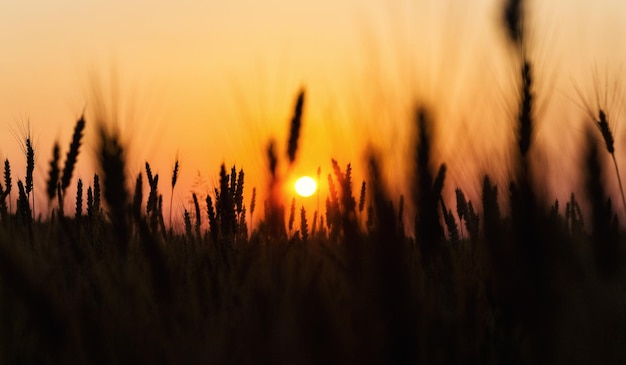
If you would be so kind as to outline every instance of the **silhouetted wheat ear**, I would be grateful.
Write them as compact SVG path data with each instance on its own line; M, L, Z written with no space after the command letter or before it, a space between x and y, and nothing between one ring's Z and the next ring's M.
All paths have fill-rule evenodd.
M9 207L8 212L12 211L11 210L11 205L12 205L10 193L12 189L12 185L11 174L10 164L8 159L5 159L4 166L4 175L5 189L3 194L2 197L3 204L6 205L6 198L8 195L9 199Z
M465 220L466 228L469 234L472 241L478 241L479 237L479 231L480 219L478 215L475 211L472 203L470 199L467 204L467 215L465 216Z
M295 198L292 198L292 202L291 205L289 218L288 223L288 230L291 232L293 229L293 227L295 219L295 213L296 205Z
M83 194L83 184L81 179L78 179L77 185L76 206L75 216L77 220L78 219L82 216Z
M276 178L276 170L278 161L275 149L275 143L274 141L270 141L268 145L267 152L267 153L269 168L272 178Z
M519 124L519 149L523 158L525 158L531 144L533 129L533 98L532 85L533 81L531 64L528 60L524 60L521 72L522 80L522 85L520 107L518 118Z
M89 186L87 190L87 214L89 218L93 218L94 214L93 201L93 191L91 186Z
M610 154L614 154L614 142L613 135L608 122L605 112L601 109L599 109L599 120L595 123L600 131L604 141L606 149Z
M359 213L362 213L363 210L365 205L366 193L366 183L367 182L363 181L361 187L359 199L359 203L358 207Z
M59 146L56 141L53 148L53 156L50 162L50 166L49 175L47 183L47 192L48 198L51 202L55 198L56 194L56 186L59 179L59 165L58 167L60 156L60 150Z
M301 90L297 98L294 110L294 114L291 120L290 127L290 131L288 143L288 154L289 162L292 163L294 162L296 154L298 147L298 142L302 121L302 113L305 93L304 90Z
M252 219L253 214L254 214L256 206L256 187L253 187L252 192L252 194L250 206L250 213Z
M151 169L151 168L148 162L145 162L145 166L148 182L149 185L151 186L153 183L153 175Z
M512 43L521 47L523 43L523 10L524 0L505 0L503 15L503 21L509 38Z
M201 213L199 204L198 199L196 193L193 193L192 195L195 211L195 216L196 214L195 220L196 218L195 223L196 234L200 240L200 229L202 222L201 217Z
M4 166L4 174L5 190L5 194L9 195L12 189L12 185L11 172L10 164L8 159L5 159Z
M175 162L175 163L172 175L171 183L172 189L174 188L177 182L179 170L179 163L178 158Z
M304 206L301 207L300 221L301 225L300 230L300 232L302 236L302 241L307 242L309 236L308 229L309 231L308 224L306 217L306 212Z
M146 173L150 190L148 197L147 205L146 209L147 213L153 213L157 211L158 193L157 189L158 185L158 174L153 176L150 166L148 162L145 163Z
M83 116L82 115L76 123L69 151L67 152L66 159L61 180L62 182L62 189L65 191L70 184L74 168L77 161L78 156L84 129L85 123Z
M352 168L350 162L346 167L346 171L342 185L342 196L343 206L346 212L353 212L356 208L356 202L352 193L352 182L351 176Z
M468 213L468 209L467 202L463 193L461 189L457 187L455 190L457 207L457 214L459 221L461 232L461 239L463 236L463 218L467 223Z
M18 216L22 221L26 223L31 223L32 215L30 207L29 200L25 191L25 188L21 180L18 180L18 189L19 195L17 205L18 212Z
M176 185L178 179L179 169L179 162L178 157L175 162L172 174L171 185L170 205L169 210L169 220L170 230L172 226L172 209L173 199L174 189Z
M165 234L167 232L164 221L163 212L163 196L164 195L160 194L159 195L157 206L158 215L157 216L158 220L158 224L161 230L161 232Z
M458 227L454 218L452 211L447 208L443 199L440 195L440 203L443 214L444 219L448 232L449 236L449 240L454 243L458 243L459 239Z
M209 227L213 240L216 240L218 236L218 225L217 218L213 203L211 198L210 195L207 195L206 200L207 208L207 212L209 223Z
M238 236L238 240L244 242L248 240L248 227L246 219L246 209L245 204L244 206L241 213L239 217L238 228L237 227Z
M101 208L101 193L100 180L98 174L94 174L93 186L94 204L94 211L95 213L99 213Z
M100 134L99 159L100 167L103 174L103 186L104 198L109 210L109 216L113 224L116 241L121 252L125 253L128 246L129 233L126 218L126 210L128 199L128 193L126 189L125 160L124 150L117 135L111 133L105 130L104 126L101 126Z
M184 212L183 216L186 234L188 239L191 239L192 237L192 231L191 220L190 215L187 209L184 209Z
M330 200L329 200L332 204L333 205L337 205L338 207L339 201L338 192L337 192L334 181L331 174L328 174L328 181L329 189L330 197L329 195Z
M234 202L235 202L237 214L239 215L242 213L243 209L243 200L244 178L244 173L243 169L240 169L237 180L234 198Z
M467 210L468 212L467 202L465 198L464 194L460 188L456 188L455 190L457 205L457 214L460 221L465 218L467 217Z
M237 174L236 167L233 165L231 169L230 178L229 192L233 203L235 202L236 189L237 181Z
M29 196L33 188L33 176L35 161L35 155L33 147L30 138L26 138L26 151L27 163L26 168L25 189L26 195Z

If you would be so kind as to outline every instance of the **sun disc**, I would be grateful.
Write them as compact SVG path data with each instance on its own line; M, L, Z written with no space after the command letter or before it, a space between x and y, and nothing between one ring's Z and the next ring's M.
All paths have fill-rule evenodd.
M303 197L308 197L314 194L317 188L317 185L314 179L308 176L303 176L296 181L295 185L295 189L298 194Z

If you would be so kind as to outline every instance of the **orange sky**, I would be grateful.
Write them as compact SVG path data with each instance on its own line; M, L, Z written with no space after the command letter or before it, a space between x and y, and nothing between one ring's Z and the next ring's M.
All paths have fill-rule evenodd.
M299 87L306 87L307 95L298 162L292 175L311 174L321 165L326 176L333 156L342 164L354 163L356 192L364 173L363 153L369 141L381 150L392 188L402 192L407 178L405 160L412 130L411 113L418 99L431 106L437 118L437 156L449 165L447 192L459 185L476 195L477 171L504 171L505 149L511 136L515 69L498 23L498 1L321 0L310 2L279 0L189 1L55 1L3 0L0 7L0 157L11 159L17 177L23 177L23 157L15 138L20 123L29 120L37 145L36 188L42 198L53 141L59 139L65 154L76 118L87 107L88 136L76 175L90 181L93 170L93 120L89 119L95 87L109 96L117 83L119 120L125 136L131 143L128 177L133 180L147 159L162 176L161 189L168 202L171 167L178 152L181 162L181 182L174 199L175 209L185 207L191 188L202 192L214 186L221 163L243 167L247 174L246 191L265 186L265 145L273 135L283 152L294 100ZM626 6L620 1L553 0L532 2L531 52L537 68L537 91L540 105L537 140L546 163L548 189L561 198L571 189L562 187L577 166L576 151L583 129L582 112L571 99L578 100L572 82L591 92L590 80L593 68L617 78L626 55ZM616 152L625 143L622 122L616 121ZM617 159L626 165L626 155Z

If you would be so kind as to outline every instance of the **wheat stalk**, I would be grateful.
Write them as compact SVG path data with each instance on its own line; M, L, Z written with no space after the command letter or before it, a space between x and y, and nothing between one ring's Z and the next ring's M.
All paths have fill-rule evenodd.
M600 108L598 114L598 119L595 123L599 130L603 138L607 151L611 156L614 166L622 199L623 207L626 214L626 200L620 175L618 165L616 161L615 153L614 140L612 132L609 125L607 116L605 112Z

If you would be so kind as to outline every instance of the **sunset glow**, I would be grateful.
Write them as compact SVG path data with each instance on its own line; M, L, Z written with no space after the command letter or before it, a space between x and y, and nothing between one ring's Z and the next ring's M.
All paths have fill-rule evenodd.
M193 189L200 195L214 189L213 176L222 162L246 167L247 189L266 185L266 161L264 151L270 138L284 141L294 96L299 88L306 88L307 96L297 168L327 167L331 158L355 165L354 174L364 178L364 151L371 146L384 156L384 171L391 189L408 193L405 160L413 130L411 111L418 101L429 105L437 115L437 157L449 167L445 195L450 196L453 185L475 185L474 176L485 170L499 170L498 181L504 182L506 158L500 152L513 136L501 120L510 118L515 106L506 101L515 91L510 82L514 73L495 13L496 0L458 1L319 1L308 4L278 0L263 2L240 0L216 4L193 0L178 2L84 2L72 0L35 7L32 1L7 1L0 5L0 46L7 54L0 69L0 157L10 159L18 172L24 169L20 148L11 132L21 120L29 120L38 147L35 189L44 185L53 142L69 140L73 122L86 110L85 153L78 161L77 177L88 179L94 167L95 105L104 104L128 142L129 174L134 177L148 160L161 175L167 175L177 152L181 160L180 186L174 198L174 217L180 217ZM531 55L540 65L536 83L542 121L538 138L543 141L541 153L550 164L546 189L563 199L571 189L558 182L555 177L573 173L578 142L582 137L583 113L576 107L572 81L590 93L590 68L595 64L602 73L617 74L626 50L621 41L625 35L626 13L621 2L606 0L592 3L576 1L533 2ZM43 194L36 194L37 205L46 206ZM195 184L199 171L203 185Z
M317 189L317 185L316 181L312 178L308 176L303 176L296 181L294 187L296 191L300 196L304 197L308 197L314 194Z

